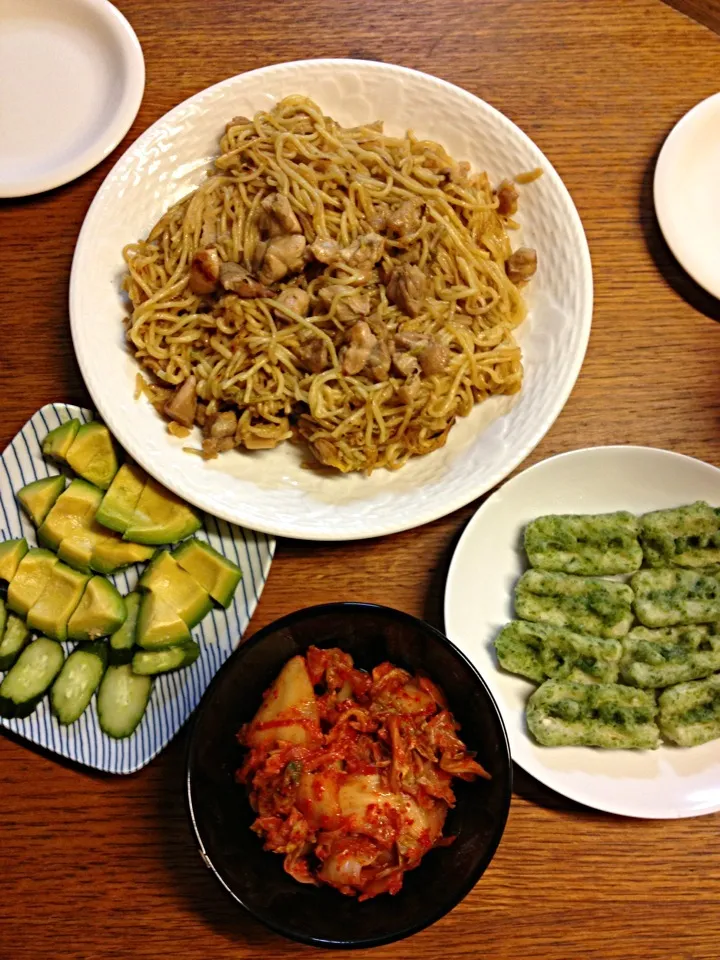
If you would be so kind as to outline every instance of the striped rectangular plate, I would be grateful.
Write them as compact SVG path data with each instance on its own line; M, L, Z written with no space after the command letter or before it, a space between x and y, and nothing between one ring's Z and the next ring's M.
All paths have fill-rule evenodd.
M132 773L147 764L174 736L196 706L213 676L239 642L258 601L268 574L275 546L275 539L232 525L204 513L202 530L197 534L241 566L243 577L231 607L226 610L215 610L194 629L193 635L200 645L203 653L191 667L156 678L147 711L139 727L129 739L115 741L100 731L94 700L78 721L67 727L61 726L52 715L46 698L30 717L17 720L0 719L0 724L32 742L70 759L104 771L121 774ZM0 539L26 537L31 545L36 544L34 529L18 505L14 492L30 481L60 472L41 457L41 442L49 430L72 418L88 421L94 418L91 411L64 404L50 404L40 409L26 424L3 453L0 462ZM122 594L134 589L141 568L133 567L111 578ZM66 653L72 645L65 644Z

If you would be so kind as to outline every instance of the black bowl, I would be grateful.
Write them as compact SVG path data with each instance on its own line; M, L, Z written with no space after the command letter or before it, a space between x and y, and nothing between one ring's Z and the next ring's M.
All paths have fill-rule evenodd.
M274 931L309 945L352 948L369 947L398 940L429 926L457 905L479 880L493 856L505 827L511 795L511 765L506 732L493 698L478 672L450 641L430 625L407 614L384 607L357 603L337 603L303 609L262 629L233 653L213 680L198 709L188 749L187 792L190 817L206 864L240 904ZM265 691L287 661L313 644L322 647L337 646L351 654L357 666L368 669L386 660L412 671L422 670L445 690L451 710L462 726L461 737L492 776L492 780L455 781L456 805L447 817L444 834L458 836L452 845L429 851L418 868L405 874L402 890L396 896L382 895L362 903L331 888L300 884L284 872L282 856L262 850L262 841L249 829L254 817L244 789L233 780L243 754L234 736L242 724L252 719Z

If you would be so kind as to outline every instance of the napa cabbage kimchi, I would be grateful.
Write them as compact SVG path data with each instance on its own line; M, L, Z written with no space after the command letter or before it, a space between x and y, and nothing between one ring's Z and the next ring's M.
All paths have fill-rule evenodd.
M265 849L284 855L284 869L299 882L331 885L343 893L364 899L401 890L404 871L414 869L430 849L453 841L441 834L448 810L455 804L452 779L490 778L458 736L459 726L450 712L442 690L427 677L410 673L385 661L368 673L354 667L352 658L342 650L309 648L306 655L291 658L267 692L254 719L239 732L238 740L248 750L236 779L247 786L256 818L252 828L264 841Z

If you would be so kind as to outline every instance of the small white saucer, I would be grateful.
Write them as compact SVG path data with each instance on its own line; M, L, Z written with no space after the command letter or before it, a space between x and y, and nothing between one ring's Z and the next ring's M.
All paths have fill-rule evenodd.
M679 121L668 136L659 154L654 177L654 202L660 227L673 254L690 276L714 296L720 298L720 92L700 102Z
M0 197L17 197L35 194L69 182L89 170L109 154L125 135L136 115L143 95L145 75L142 51L136 35L123 15L108 0L0 0Z

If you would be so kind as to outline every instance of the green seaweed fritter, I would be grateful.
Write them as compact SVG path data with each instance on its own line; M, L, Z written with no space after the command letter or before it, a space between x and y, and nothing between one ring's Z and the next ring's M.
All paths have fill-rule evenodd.
M516 620L506 625L495 640L495 647L500 665L510 672L517 673L539 683L549 678L574 680L580 682L614 682L618 679L619 665L623 650L621 641L582 635L569 630L546 624Z
M622 642L624 649L620 673L623 683L645 688L661 688L687 681L706 677L720 670L720 624L710 624L651 629L642 626L633 628Z
M686 568L702 568L720 564L720 510L712 507L704 501L698 501L690 505L648 513L640 518L640 537L645 558L650 567L674 566Z
M696 746L720 737L720 674L715 674L707 679L691 681L667 688L659 697L659 721L661 729L666 738L683 747Z
M537 569L583 575L607 575L633 573L641 567L643 554L638 537L641 528L638 519L626 510L613 513L590 515L549 515L540 517L529 523L525 530L524 545L530 564Z
M711 570L688 570L672 568L654 568L639 571L631 578L631 587L635 594L634 609L638 620L646 627L668 627L682 624L705 623L720 621L720 572Z
M592 578L587 578L554 572L527 570L520 579L515 589L515 609L519 618L565 628L584 634L619 639L627 633L632 623L632 610L633 592L626 584Z

